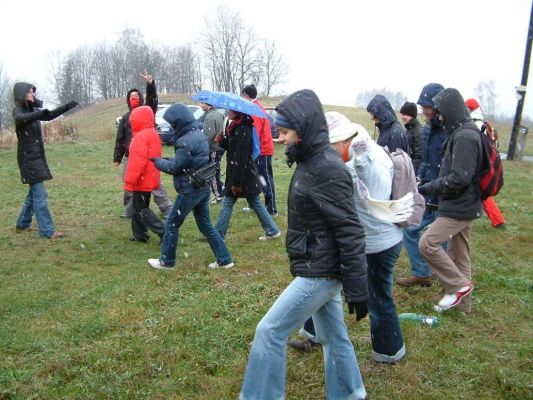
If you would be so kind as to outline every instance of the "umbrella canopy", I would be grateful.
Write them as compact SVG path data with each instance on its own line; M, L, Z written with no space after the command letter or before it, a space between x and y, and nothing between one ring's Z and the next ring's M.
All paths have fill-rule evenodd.
M201 91L192 97L192 100L199 102L206 103L216 107L231 110L252 116L256 116L262 118L266 118L266 116L259 106L243 98L236 94L227 92Z

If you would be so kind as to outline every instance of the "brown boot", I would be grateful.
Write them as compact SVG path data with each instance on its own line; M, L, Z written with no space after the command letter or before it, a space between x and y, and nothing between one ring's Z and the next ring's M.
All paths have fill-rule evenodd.
M52 239L60 239L64 237L64 234L61 232L55 232L50 236L47 238Z
M305 352L309 352L315 347L320 345L320 343L318 343L310 339L305 339L303 340L292 340L288 342L288 345L293 348L299 351Z
M410 287L418 285L425 287L430 287L432 283L432 277L419 277L412 275L406 278L401 278L397 280L397 284L404 287Z

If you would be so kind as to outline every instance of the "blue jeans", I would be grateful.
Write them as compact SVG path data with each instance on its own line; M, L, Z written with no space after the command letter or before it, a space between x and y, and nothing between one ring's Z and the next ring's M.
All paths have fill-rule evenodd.
M16 227L24 229L30 228L32 224L32 218L34 214L36 218L39 229L39 233L41 237L49 237L53 235L55 229L48 206L48 195L43 182L38 182L29 185L29 192L25 199L16 222Z
M267 236L272 236L280 232L280 231L273 219L259 199L259 195L253 195L246 198L250 208L254 210ZM231 217L234 205L238 198L233 196L226 196L222 200L220 212L216 223L215 228L223 239L225 238Z
M342 286L341 281L336 279L296 277L277 299L270 309L258 324L249 357L240 395L240 400L271 399L284 399L285 391L286 359L286 345L288 336L308 318L312 315L316 326L317 337L323 347L326 382L326 399L364 399L366 393L353 346L349 338L343 316L343 308L340 293Z
M256 161L258 171L261 178L262 190L264 195L266 208L270 215L274 215L278 213L275 200L275 189L273 176L272 163L272 156L263 155L259 155Z
M183 223L188 214L192 211L199 230L207 239L218 264L225 265L232 262L231 256L223 240L218 233L212 226L209 213L209 207L210 189L207 185L199 189L186 188L180 191L167 218L165 225L165 232L163 237L160 261L164 264L170 266L175 266L177 246L179 235L179 229Z
M419 251L419 242L422 231L433 222L437 219L436 210L430 210L426 208L426 209L420 224L416 226L412 226L402 229L403 233L403 243L407 252L410 262L413 275L419 277L432 277L432 272L422 256Z
M405 355L405 347L395 306L392 295L393 279L393 269L402 249L402 243L400 242L394 246L381 252L366 255L368 268L367 275L368 279L369 301L369 313L373 352L373 357L375 361L380 362L392 363L400 360Z

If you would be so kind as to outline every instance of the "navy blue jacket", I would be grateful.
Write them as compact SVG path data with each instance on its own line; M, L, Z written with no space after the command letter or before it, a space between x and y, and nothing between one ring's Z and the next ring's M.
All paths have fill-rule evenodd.
M196 121L188 107L182 104L174 104L166 110L163 117L173 128L176 134L177 139L175 145L175 158L167 160L159 158L155 160L155 167L161 171L174 176L173 180L175 189L179 192L186 190L190 191L195 190L186 175L186 171L194 171L202 167L208 163L209 153L209 146L206 138L202 131L197 128Z
M392 153L395 149L400 148L410 155L410 152L408 143L404 128L398 120L395 112L387 99L381 95L376 95L369 103L367 107L367 111L377 117L379 121L376 125L380 132L377 142L377 144L383 147L387 146Z
M425 125L423 132L423 148L422 161L417 171L417 175L422 183L426 183L438 178L442 160L445 151L444 144L448 137L437 116L434 116L430 122ZM426 196L426 203L430 208L434 208L438 206L438 196L435 194L431 196Z

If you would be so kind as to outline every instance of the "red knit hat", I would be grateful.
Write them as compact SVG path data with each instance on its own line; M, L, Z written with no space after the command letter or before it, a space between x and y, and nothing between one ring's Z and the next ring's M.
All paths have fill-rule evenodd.
M477 100L473 98L470 98L465 101L466 106L467 106L470 111L473 111L479 108L480 106Z

